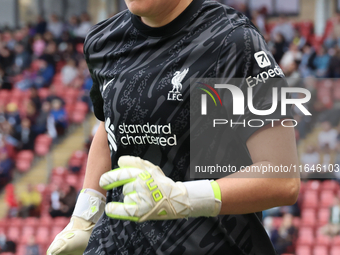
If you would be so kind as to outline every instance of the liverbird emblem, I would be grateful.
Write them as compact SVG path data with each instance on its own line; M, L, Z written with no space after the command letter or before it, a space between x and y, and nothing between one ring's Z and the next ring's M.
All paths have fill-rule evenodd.
M174 74L174 76L171 81L173 88L170 92L175 93L180 93L180 91L182 88L182 83L181 83L184 78L187 74L189 70L189 68L187 68L181 72L180 71L176 71Z

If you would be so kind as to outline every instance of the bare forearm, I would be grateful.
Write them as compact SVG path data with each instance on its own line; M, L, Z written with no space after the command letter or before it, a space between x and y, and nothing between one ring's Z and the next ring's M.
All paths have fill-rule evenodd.
M217 180L221 190L222 198L222 203L221 214L246 214L261 211L278 206L290 205L296 202L299 189L300 180L298 174L274 173L276 174L257 174L257 176L253 175L239 173L227 178L224 178ZM259 162L251 166L255 167L274 165L269 162Z
M102 174L110 170L111 170L110 152L107 141L107 134L104 127L104 123L102 121L93 139L90 149L87 164L85 177L84 181L83 188L89 188L94 189L100 192L105 195L106 191L99 186L99 180Z

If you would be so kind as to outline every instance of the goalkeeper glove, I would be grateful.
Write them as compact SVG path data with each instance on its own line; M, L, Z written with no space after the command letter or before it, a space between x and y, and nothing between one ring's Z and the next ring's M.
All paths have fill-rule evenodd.
M100 179L100 186L105 189L109 190L123 185L124 202L111 202L106 205L105 210L106 214L111 218L141 222L149 220L166 220L183 218L204 216L209 217L218 215L221 208L221 194L219 186L216 181L211 182L207 180L184 182L175 182L171 179L165 176L161 169L148 161L143 160L138 157L127 156L123 156L119 158L118 164L120 168L110 171L102 175Z
M99 192L95 190L91 189L83 189L78 197L76 205L72 216L69 224L57 235L47 251L47 255L82 255L87 245L94 226L101 216L104 210L105 206L105 196Z

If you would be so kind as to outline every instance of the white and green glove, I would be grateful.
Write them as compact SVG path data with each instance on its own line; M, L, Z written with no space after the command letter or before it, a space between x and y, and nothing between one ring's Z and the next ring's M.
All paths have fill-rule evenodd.
M47 255L82 255L87 245L94 226L104 212L105 204L105 196L99 192L95 190L91 189L83 189L78 197L76 205L72 216L69 224L57 235L47 251Z
M141 222L151 220L165 220L194 217L206 216L204 217L217 216L221 208L221 192L219 186L215 181L211 182L207 180L184 182L176 182L165 176L161 169L148 161L140 159L139 157L123 156L119 158L118 164L120 168L110 171L102 175L100 179L100 186L105 189L109 190L123 185L124 202L111 202L106 205L105 210L106 214L111 218Z

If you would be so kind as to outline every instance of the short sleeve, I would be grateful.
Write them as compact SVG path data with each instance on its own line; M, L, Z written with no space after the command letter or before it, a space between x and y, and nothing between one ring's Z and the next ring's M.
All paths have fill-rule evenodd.
M281 107L281 88L288 86L285 77L281 69L274 59L262 35L258 32L256 28L249 25L244 25L235 29L225 38L217 64L217 77L228 83L236 86L243 92L244 98L244 114L234 114L233 105L233 97L230 91L224 90L223 95L223 101L229 118L235 123L240 123L232 126L232 128L239 136L244 143L253 133L262 127L268 124L273 124L271 120L292 119L290 107L287 107L286 114L282 114ZM263 116L253 114L248 104L248 96L249 88L251 88L251 93L252 106L257 110L267 110L272 108L274 94L272 89L277 87L277 108L273 113ZM262 122L263 126L258 124Z
M91 49L90 51L91 43L91 31L86 38L84 44L84 53L85 59L87 63L89 71L90 71L91 77L93 81L93 84L90 91L90 97L92 101L94 109L94 113L97 119L101 121L105 121L105 119L103 109L103 100L99 86L100 83L96 77L91 61Z

